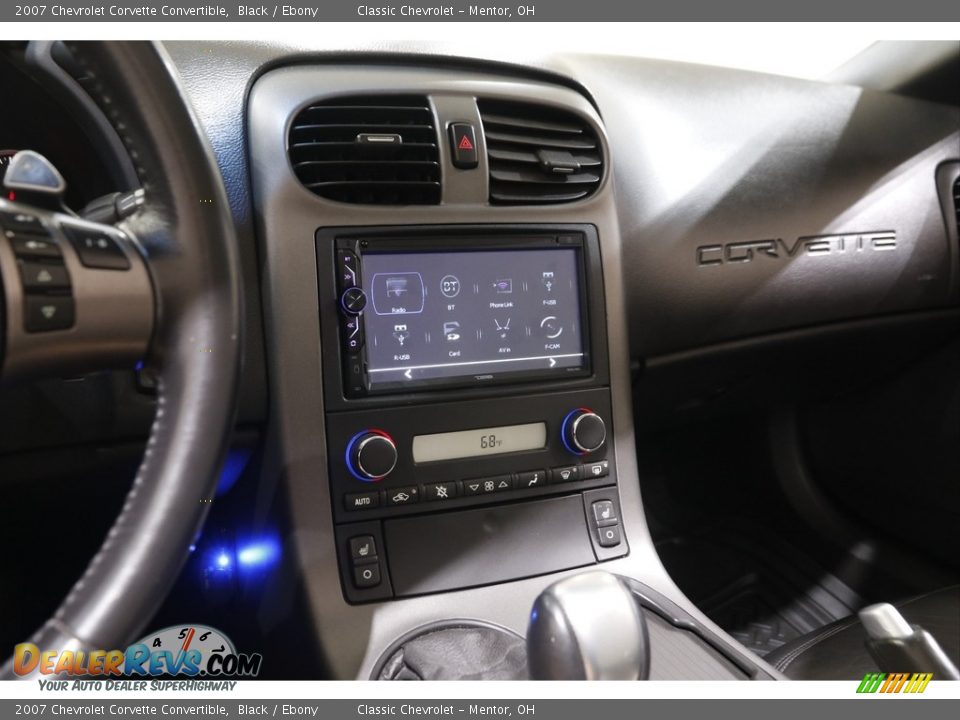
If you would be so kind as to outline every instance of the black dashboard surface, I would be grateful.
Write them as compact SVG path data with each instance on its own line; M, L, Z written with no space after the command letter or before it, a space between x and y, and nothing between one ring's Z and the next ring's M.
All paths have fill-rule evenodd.
M253 244L243 125L245 93L260 73L280 64L316 63L321 78L325 64L351 65L364 50L364 60L424 66L443 63L517 74L504 60L522 62L532 77L581 88L599 109L610 139L628 299L632 355L651 358L756 335L838 321L955 305L957 296L957 248L949 242L933 178L939 162L960 156L958 108L852 87L672 62L608 56L529 57L518 51L468 59L446 57L443 48L398 42L388 47L339 49L333 40L322 49L274 44L221 43L213 51L188 41L167 44L208 132L222 167L243 241Z

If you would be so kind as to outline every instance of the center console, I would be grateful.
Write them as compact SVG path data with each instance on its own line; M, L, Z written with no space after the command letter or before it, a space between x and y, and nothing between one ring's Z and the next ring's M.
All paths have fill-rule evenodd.
M610 393L603 282L598 233L593 225L518 226L513 225L319 228L316 234L322 336L325 347L337 349L324 353L329 476L344 597L355 603L470 587L594 564L629 553L620 519Z
M253 195L260 242L270 382L269 462L263 485L280 489L291 517L295 561L289 585L304 588L314 638L336 678L408 677L400 656L424 653L444 673L447 643L480 642L511 654L527 633L533 603L554 583L601 568L620 577L647 612L651 679L728 679L767 676L768 671L685 599L665 572L646 527L634 443L624 279L610 152L597 109L581 91L554 82L461 68L337 64L329 61L271 69L255 80L248 102ZM464 667L454 677L469 677L478 667Z

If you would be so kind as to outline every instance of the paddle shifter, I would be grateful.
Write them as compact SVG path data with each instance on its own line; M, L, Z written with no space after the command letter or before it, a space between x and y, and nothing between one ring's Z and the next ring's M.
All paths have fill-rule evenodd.
M649 673L649 643L645 616L630 591L616 576L604 571L592 571L558 581L542 592L534 603L527 635L527 648L530 677L534 679L565 680L629 680L646 679Z

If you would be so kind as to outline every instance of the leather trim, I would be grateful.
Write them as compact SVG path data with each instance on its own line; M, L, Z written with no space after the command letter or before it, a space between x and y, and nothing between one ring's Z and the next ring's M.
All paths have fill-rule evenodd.
M778 670L794 679L840 679L848 676L853 679L877 668L865 645L866 635L856 614L830 624L784 645L763 658ZM953 585L895 603L907 620L931 632L954 662L958 661L960 642L960 585Z
M814 646L847 629L860 621L854 617L854 619L849 619L836 625L832 624L823 627L803 637L799 643L794 647L790 644L786 644L774 652L781 653L786 647L790 646L791 650L778 659L770 657L773 653L764 658L778 670L783 672L802 654Z

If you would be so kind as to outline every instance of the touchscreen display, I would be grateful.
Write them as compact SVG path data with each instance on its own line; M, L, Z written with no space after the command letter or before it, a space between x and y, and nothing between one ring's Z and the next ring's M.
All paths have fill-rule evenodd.
M480 381L512 373L552 373L585 366L580 302L579 249L573 248L554 249L392 253L367 253L362 256L363 286L368 298L363 316L366 339L367 371L371 390L381 385L436 379L472 378Z

